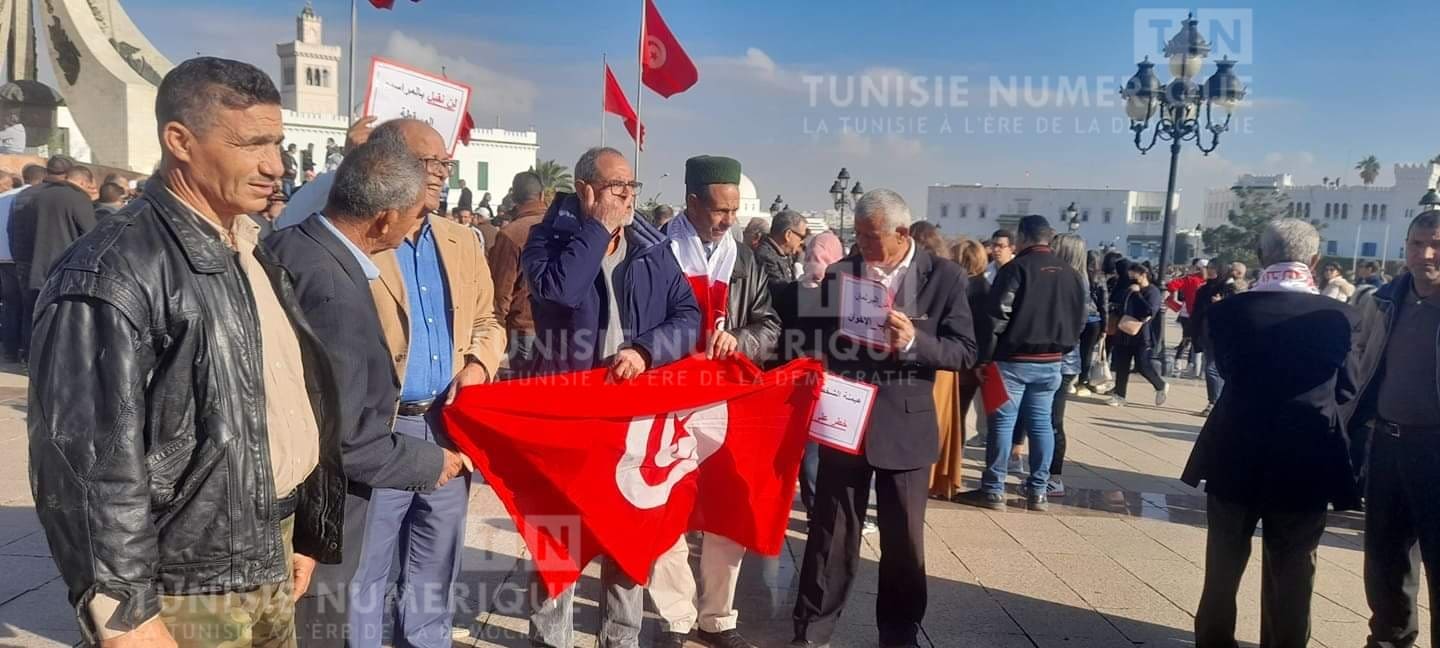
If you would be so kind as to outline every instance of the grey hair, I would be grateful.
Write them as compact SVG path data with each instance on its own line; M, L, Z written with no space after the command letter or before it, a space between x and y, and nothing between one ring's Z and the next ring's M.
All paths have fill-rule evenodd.
M787 230L799 230L802 226L808 227L803 216L799 212L792 210L782 210L772 217L769 230L770 236L777 238L783 236Z
M1286 218L1272 221L1261 234L1259 242L1259 254L1262 265L1268 266L1278 263L1292 262L1309 264L1319 253L1320 239L1319 233L1313 225L1303 220Z
M890 228L909 227L912 222L912 217L908 206L904 199L895 191L888 189L880 188L865 192L855 204L854 211L856 219L873 217L883 215L887 222Z
M601 158L612 154L623 158L624 154L612 147L593 147L585 152L576 163L573 175L574 179L588 183L592 183L600 180L599 164Z
M372 139L346 155L338 169L327 202L326 215L340 220L369 221L390 210L405 210L420 203L426 184L426 167L403 144L387 137L378 140Z
M1062 261L1074 268L1082 276L1088 276L1086 252L1086 246L1083 238L1076 234L1065 233L1054 236L1051 246L1055 255Z

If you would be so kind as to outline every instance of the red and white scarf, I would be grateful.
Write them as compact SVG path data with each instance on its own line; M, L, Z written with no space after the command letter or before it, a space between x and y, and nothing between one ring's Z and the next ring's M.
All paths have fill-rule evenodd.
M702 241L686 215L682 213L667 224L666 234L671 238L670 245L673 253L692 288L702 314L700 344L702 349L713 331L726 329L729 283L738 255L737 244L733 237L726 235L716 244L716 249L707 259Z
M1270 265L1261 272L1258 282L1251 290L1259 292L1284 292L1320 294L1312 272L1308 265L1296 262L1287 262Z

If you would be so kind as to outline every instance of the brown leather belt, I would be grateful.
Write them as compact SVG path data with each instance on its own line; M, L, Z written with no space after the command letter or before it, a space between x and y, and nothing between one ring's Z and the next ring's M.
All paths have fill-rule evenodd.
M435 401L432 399L430 400L405 403L400 403L397 412L401 416L413 417L424 416L431 408Z

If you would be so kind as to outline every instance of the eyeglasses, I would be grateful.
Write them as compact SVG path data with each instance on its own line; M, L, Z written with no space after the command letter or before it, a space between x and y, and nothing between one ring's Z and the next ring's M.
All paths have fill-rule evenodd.
M796 235L802 242L806 237L809 231L792 230L787 230L787 233Z
M602 191L609 191L612 196L624 198L628 195L637 195L643 187L643 183L635 181L626 182L620 181L612 181L594 187L597 192Z
M430 158L422 158L419 160L426 165L427 172L435 174L448 175L453 160L449 158L432 157Z

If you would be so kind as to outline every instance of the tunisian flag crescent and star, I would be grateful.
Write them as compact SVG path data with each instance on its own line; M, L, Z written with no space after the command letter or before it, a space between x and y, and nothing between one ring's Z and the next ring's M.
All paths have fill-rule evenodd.
M642 80L644 84L660 95L667 98L691 88L698 81L698 70L662 18L652 0L646 0L644 27L640 45L641 60L643 64Z
M634 582L646 584L654 562L688 529L721 534L758 553L775 557L781 551L812 411L820 395L821 369L818 360L802 359L763 373L742 356L712 361L699 355L647 372L625 384L608 384L605 369L487 384L464 389L443 414L453 443L470 457L505 506L525 542L550 598L575 582L586 564L599 555L608 556Z

